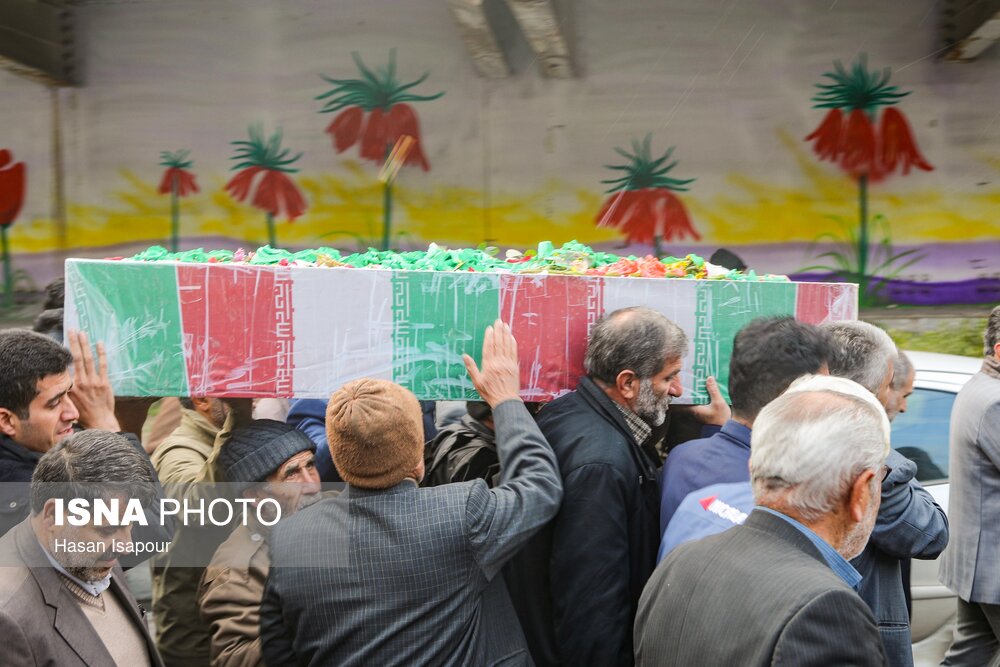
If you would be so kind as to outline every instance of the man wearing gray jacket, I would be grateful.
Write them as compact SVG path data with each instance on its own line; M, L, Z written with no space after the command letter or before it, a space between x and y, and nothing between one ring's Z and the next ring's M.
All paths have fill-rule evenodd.
M871 537L863 552L850 563L863 575L857 591L874 613L890 667L909 667L913 665L910 622L902 578L901 562L908 558L935 559L947 545L949 537L948 519L944 511L915 478L917 465L893 449L886 459L887 475L881 482L881 504ZM859 383L876 396L883 407L888 409L893 399L892 385L898 349L884 331L868 323L853 321L822 324L834 340L834 352L829 367L831 375L845 377Z
M953 641L942 665L1000 665L1000 306L994 308L988 320L985 336L985 357L981 371L972 377L956 397L951 417L950 458L952 540L941 560L939 574L942 582L958 595L957 618Z
M886 663L873 615L854 591L862 576L847 562L861 552L876 519L889 434L889 423L874 397L848 379L813 376L809 390L788 392L764 407L755 421L749 466L756 505L745 522L722 533L678 546L658 565L642 593L633 630L636 667L671 665L690 667L776 667L880 666Z
M389 381L364 379L349 383L333 394L327 409L327 435L334 464L348 487L336 498L321 501L276 526L272 540L272 563L261 611L263 654L267 665L530 665L526 643L500 572L502 565L557 512L563 493L554 455L520 398L516 343L508 326L498 321L485 332L481 371L467 355L465 363L477 392L492 407L501 472L500 483L491 490L482 479L421 489L417 484L424 474L422 420L419 402L409 391Z

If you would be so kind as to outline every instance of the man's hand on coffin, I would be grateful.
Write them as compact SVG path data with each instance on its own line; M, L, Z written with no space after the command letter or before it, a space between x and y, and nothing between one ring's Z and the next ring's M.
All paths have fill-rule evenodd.
M520 400L519 367L516 341L508 325L499 320L487 328L484 337L481 370L467 353L462 356L473 385L484 401L493 408L510 399Z
M705 387L710 397L710 403L706 405L690 406L671 406L669 411L688 414L704 424L722 426L731 418L731 409L723 397L715 378L710 376L705 380Z
M74 380L69 395L79 412L78 424L86 429L98 429L116 432L121 430L119 422L115 415L115 398L108 376L107 359L103 343L96 343L96 360L91 350L88 339L84 332L76 331L68 331L69 348L73 359L72 363Z

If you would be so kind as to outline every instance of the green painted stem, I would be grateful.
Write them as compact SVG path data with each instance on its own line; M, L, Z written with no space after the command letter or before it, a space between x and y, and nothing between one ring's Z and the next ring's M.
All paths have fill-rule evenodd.
M179 234L180 230L179 213L179 192L178 177L174 176L172 180L171 195L171 252L175 253L179 252Z
M392 187L391 182L387 180L384 184L383 193L383 236L381 250L389 250L391 235L392 213Z
M0 240L2 240L2 259L4 271L4 284L5 306L10 308L13 304L14 289L13 278L13 271L9 253L8 226L0 226Z
M268 243L271 248L277 248L276 240L276 236L274 216L269 211L266 215L267 228L268 234Z
M868 174L863 174L858 177L859 195L859 218L858 251L858 263L859 295L863 302L866 298L869 279L868 270L869 237L868 216Z
M663 257L662 244L662 235L656 234L654 237L654 256L659 259Z

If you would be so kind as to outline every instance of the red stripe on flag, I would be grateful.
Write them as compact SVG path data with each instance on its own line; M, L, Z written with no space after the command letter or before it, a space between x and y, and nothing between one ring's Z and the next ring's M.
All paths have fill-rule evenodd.
M524 400L549 400L565 390L574 388L584 372L583 361L590 328L603 311L603 279L552 275L544 276L502 275L500 283L500 318L509 324L518 344L522 390Z
M797 283L795 319L806 323L817 325L830 321L853 320L857 318L857 287L853 285L843 284Z
M200 265L178 265L178 283L189 384L192 395L237 396L249 397L287 395L291 386L286 377L291 366L291 316L290 289L287 273L276 280L276 270L267 268Z

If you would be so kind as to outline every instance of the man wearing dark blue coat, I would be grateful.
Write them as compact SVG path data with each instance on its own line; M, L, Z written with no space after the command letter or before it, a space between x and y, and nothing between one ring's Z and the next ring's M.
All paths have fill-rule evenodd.
M815 326L798 322L791 317L757 318L739 331L733 342L728 387L732 408L732 418L716 433L709 437L686 442L674 448L665 461L661 479L660 531L662 535L681 502L691 493L710 485L747 481L752 424L760 410L786 390L795 379L806 374L825 373L830 353L830 338Z
M664 422L670 400L683 394L679 377L688 342L682 330L661 314L646 308L625 308L605 316L593 327L585 359L587 373L575 391L554 401L540 411L537 422L557 457L564 490L563 504L556 518L509 564L505 574L534 659L537 665L631 665L633 660L631 628L642 588L655 566L659 534L658 458L653 446L653 430Z

